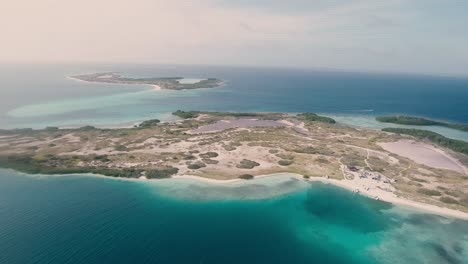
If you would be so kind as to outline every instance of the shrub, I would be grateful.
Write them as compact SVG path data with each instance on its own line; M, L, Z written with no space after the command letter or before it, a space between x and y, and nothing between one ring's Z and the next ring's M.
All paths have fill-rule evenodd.
M207 167L205 166L207 165L202 162L194 162L196 163L192 163L188 165L188 168L191 169L195 170L198 169L205 167Z
M207 153L203 153L199 155L202 158L211 158L218 157L218 153L214 152L205 152Z
M197 158L193 155L191 154L186 154L181 157L185 160L193 160Z
M109 160L107 155L98 155L94 157L94 160L105 162L109 162L111 160Z
M309 146L305 147L292 150L297 153L308 154L314 154L329 155L327 156L334 154L334 152L326 148L314 147Z
M443 126L464 131L468 131L468 125L466 124L455 124L442 122L423 118L419 117L405 116L380 116L382 117L377 117L376 120L380 122L391 123L401 124L405 125L428 126Z
M84 131L88 131L97 129L93 126L84 126L79 128L76 130Z
M466 207L468 207L468 196L466 196L461 199L460 200L460 204Z
M117 151L128 151L128 148L126 146L122 145L117 145L113 148Z
M227 151L231 151L236 150L236 147L229 145L224 145L223 148Z
M279 165L284 166L288 166L292 164L294 162L291 160L279 160L278 163Z
M317 163L326 164L330 163L328 159L321 157L319 157L316 159L315 160Z
M60 129L57 127L53 127L49 126L45 128L46 131L51 132L57 131Z
M140 123L138 127L143 128L149 128L157 125L161 122L160 121L159 119L151 119L153 120L142 121L144 122Z
M300 119L302 119L306 121L313 121L327 123L331 124L335 124L337 122L333 119L328 117L318 115L314 113L304 113L297 115Z
M418 192L422 194L424 194L430 196L439 196L442 194L439 191L425 188L422 188L418 189Z
M244 159L235 167L245 169L253 169L255 167L260 165L260 164L254 161L249 160L245 159Z
M250 174L243 174L238 177L238 178L246 180L250 180L254 178L254 176Z
M179 117L183 119L194 118L198 117L199 115L199 113L195 111L186 111L178 110L172 113L172 114Z
M170 178L172 175L177 173L178 172L178 168L172 167L167 167L167 168L147 170L145 176L149 179L155 179Z
M439 200L444 203L451 204L458 204L459 202L457 200L450 197L444 196L445 197L440 197Z
M211 159L202 159L203 162L207 164L218 164L219 162L219 161Z
M459 197L464 193L457 191L445 190L445 194L455 197Z

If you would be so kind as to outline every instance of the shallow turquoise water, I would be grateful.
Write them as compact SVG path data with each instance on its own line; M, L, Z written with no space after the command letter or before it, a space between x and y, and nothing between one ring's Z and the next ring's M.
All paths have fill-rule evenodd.
M222 67L167 65L0 65L0 128L29 127L43 128L48 125L69 126L95 125L102 126L129 125L146 119L157 118L169 120L173 117L169 114L177 109L190 110L245 111L315 112L334 116L345 123L379 128L383 126L373 120L376 115L389 114L409 114L457 122L468 123L468 88L468 79L422 76L313 71L312 70ZM226 81L225 86L214 89L201 89L194 91L152 91L150 86L103 84L89 83L68 79L70 75L105 71L118 71L133 77L152 77L183 76L189 78L199 78L216 77ZM468 133L439 127L430 127L430 129L453 138L468 140Z
M131 181L123 181L84 176L48 177L28 176L7 170L0 170L0 263L247 263L465 263L468 259L468 222L422 214L363 197L335 187L319 183L309 184L286 177L229 186L186 181L182 184L166 181L147 183ZM245 199L245 192L257 191L257 199Z

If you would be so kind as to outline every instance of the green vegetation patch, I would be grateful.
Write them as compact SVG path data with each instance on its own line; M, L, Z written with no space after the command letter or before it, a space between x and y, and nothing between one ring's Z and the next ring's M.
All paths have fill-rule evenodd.
M256 162L251 160L244 159L235 167L243 169L253 169L255 167L260 165L260 164Z
M308 147L302 147L291 150L297 153L308 154L318 154L328 156L333 155L334 153L333 151L325 147L316 147L306 146Z
M160 120L158 119L151 119L153 120L142 121L144 122L140 123L138 127L141 128L150 128L155 126L159 124L160 122Z
M301 119L306 121L319 122L333 124L337 123L336 122L334 119L327 117L318 115L314 113L309 113L303 113L296 115Z
M172 113L172 114L179 117L183 119L196 118L199 116L199 111L186 111L178 110Z
M177 173L179 169L174 167L166 167L168 168L154 169L146 170L145 176L149 179L158 179L169 178L173 175Z
M45 130L49 132L55 132L59 130L59 128L58 127L54 127L48 126L50 127L46 127Z
M203 153L199 155L202 158L213 158L218 157L218 153L214 152L205 152L207 153Z
M459 203L456 199L450 198L452 197L442 196L444 197L440 197L439 200L444 203L451 204L459 204Z
M209 158L204 158L203 160L202 158L202 162L206 163L207 164L218 164L219 162L218 160L208 159Z
M117 151L128 151L128 148L126 146L122 145L117 145L113 148Z
M84 126L77 129L79 131L90 131L97 130L97 129L96 127L87 125L88 126Z
M330 162L329 160L323 157L319 157L315 159L315 162L322 164L329 164Z
M184 154L182 157L182 159L187 160L193 160L197 158L193 155L191 154L190 154Z
M140 177L143 170L142 169L128 168L124 168L114 169L102 167L80 167L75 164L80 159L89 159L86 157L59 157L50 155L42 157L34 157L27 155L13 155L11 156L4 156L0 157L0 167L14 169L25 173L34 174L46 174L50 175L65 174L80 174L89 173L98 174L106 176L128 178L136 178Z
M243 174L238 177L238 178L246 180L249 180L254 179L254 176L250 174Z
M425 188L419 188L417 191L422 194L430 196L441 196L441 193L439 191Z
M380 122L388 123L392 123L405 125L424 126L442 126L463 131L468 131L468 125L466 124L455 124L437 121L419 117L405 116L382 116L380 117L376 117L376 120Z
M205 167L207 167L205 166L207 165L202 162L193 162L195 163L190 163L188 166L188 168L194 170L199 169Z
M284 166L288 166L292 164L293 164L293 160L279 160L278 163L279 165Z

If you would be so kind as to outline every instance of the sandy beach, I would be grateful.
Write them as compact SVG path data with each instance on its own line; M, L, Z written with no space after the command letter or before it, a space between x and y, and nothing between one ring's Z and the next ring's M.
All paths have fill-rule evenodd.
M468 213L438 206L411 201L397 196L393 192L388 192L378 188L370 188L357 179L353 180L340 180L315 177L311 177L305 181L314 182L320 182L334 185L354 192L358 190L360 194L375 199L377 196L379 200L391 203L395 205L413 208L423 213L425 212L447 217L451 217L468 220ZM241 182L246 182L246 180L239 179L219 180L190 175L175 176L174 179L184 179L197 180L213 184L231 184ZM275 176L284 173L277 173L257 176L252 180ZM302 175L291 173L287 173L288 176L301 180L305 180Z
M151 85L152 88L153 86L153 90L158 91L162 89L160 86L156 85Z
M86 81L76 78L75 78L71 76L67 76L66 78L71 80L85 83L91 83L87 81ZM149 84L150 87L152 87L152 90L157 91L162 90L162 88L158 85L153 85ZM104 79L109 78L113 76L110 75L104 75L97 78Z
M319 182L329 184L355 192L373 199L377 198L382 201L388 202L400 206L407 207L422 213L429 213L442 216L468 220L468 213L460 211L433 205L416 202L396 196L393 192L386 191L363 180L358 178L351 180L342 179L344 180L329 179L324 177L312 177L308 179L304 179L303 175L292 173L275 173L256 176L251 180L246 180L237 178L224 180L215 179L186 174L182 175L178 175L164 180L193 180L215 185L229 185L241 183L249 184L253 183L257 180L265 178L279 176L281 175L308 182ZM102 175L88 173L90 174L76 174L76 176L95 177L111 180L139 182L157 184L160 179L148 179L145 177L141 177L137 179L127 178L115 178ZM33 177L66 177L70 175L37 175L22 173L20 173L26 176Z

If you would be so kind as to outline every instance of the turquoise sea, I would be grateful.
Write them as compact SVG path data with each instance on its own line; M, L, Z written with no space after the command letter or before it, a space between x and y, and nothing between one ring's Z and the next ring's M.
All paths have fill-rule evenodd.
M326 184L305 182L291 179L285 175L234 185L218 185L182 180L166 180L150 183L108 179L89 176L29 176L0 169L0 263L213 263L350 263L447 263L460 264L468 262L468 222L415 212L361 196Z
M186 180L128 181L83 175L51 176L34 176L0 169L0 264L35 263L320 263L468 263L468 222L436 216L366 198L333 186L294 180L286 175L225 186ZM0 65L0 128L91 125L102 126L121 126L152 118L173 119L170 113L175 110L318 112L350 125L377 128L385 127L373 120L376 115L397 113L422 116L468 124L468 79L440 77L387 74L372 74L288 69L160 65ZM191 78L217 77L226 81L225 85L217 89L204 89L193 91L152 91L150 87L88 83L67 79L69 75L116 70L133 77L180 76ZM430 129L453 138L468 140L468 133L440 127Z
M373 119L376 115L389 114L407 114L427 117L455 122L468 123L468 79L417 75L376 74L294 69L210 66L158 65L0 65L0 128L34 127L39 128L50 125L65 126L80 126L84 125L113 126L131 125L139 121L154 118L169 120L174 118L170 113L176 110L247 111L314 112L332 116L341 122L352 125L379 128L384 127ZM66 78L71 75L109 71L119 72L132 77L157 77L180 76L187 78L200 78L215 77L225 80L225 86L214 89L203 89L188 91L154 91L148 86L87 83ZM453 138L468 140L468 133L440 127L433 127L429 129Z

